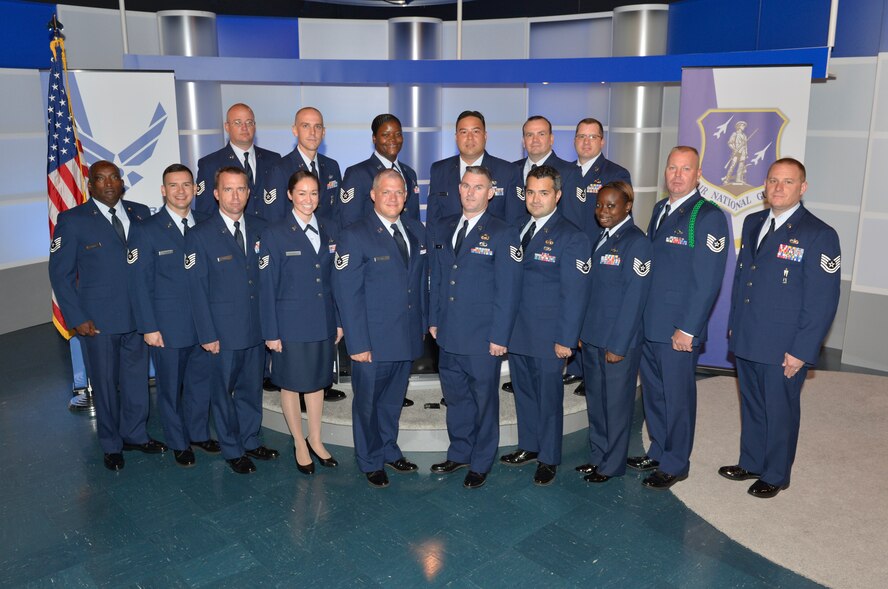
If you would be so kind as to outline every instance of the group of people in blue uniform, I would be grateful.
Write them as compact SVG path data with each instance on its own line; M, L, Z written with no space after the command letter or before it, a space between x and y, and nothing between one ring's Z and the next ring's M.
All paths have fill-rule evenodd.
M397 445L399 421L413 361L422 355L427 336L436 341L450 444L445 461L430 468L442 476L466 468L465 488L483 487L494 464L517 467L535 463L534 484L551 485L561 464L564 384L581 378L589 418L589 462L575 468L588 483L603 483L631 468L650 472L641 484L663 490L688 476L696 416L695 370L710 313L722 283L731 237L724 212L697 192L701 159L694 148L679 145L669 153L664 179L669 197L657 203L646 234L632 220L634 197L629 171L603 157L604 128L595 118L579 121L575 135L576 161L561 160L554 152L551 122L532 115L521 129L528 158L510 163L486 153L486 120L477 110L460 113L454 129L458 154L431 165L426 224L421 223L417 173L397 158L403 144L401 122L392 114L377 115L371 125L374 154L340 174L338 162L318 152L325 133L322 112L310 106L297 111L293 128L297 148L285 157L254 145L255 117L248 105L236 104L227 111L228 146L200 160L196 179L184 164L169 165L162 178L163 207L157 213L122 199L124 186L116 165L101 160L90 167L89 202L60 215L50 254L50 278L64 317L85 343L96 403L99 440L107 469L122 470L124 449L160 454L170 448L182 467L195 464L194 448L221 454L236 474L255 472L253 459L272 460L280 454L261 443L262 385L266 376L281 389L281 408L292 434L296 469L307 475L339 464L321 442L321 405L333 382L336 347L343 338L352 363L352 415L356 462L372 487L389 486L387 471L410 473L418 470ZM746 218L735 275L730 326L741 391L743 429L739 462L718 471L731 480L756 479L749 494L770 498L788 486L799 428L800 394L806 371L815 361L837 307L840 259L837 233L804 209L805 168L787 157L771 165L764 193L771 208ZM508 357L518 423L518 449L498 458L500 365ZM632 414L639 373L650 446L643 456L627 457ZM156 370L157 402L166 444L147 435L149 351ZM218 440L210 438L210 412Z

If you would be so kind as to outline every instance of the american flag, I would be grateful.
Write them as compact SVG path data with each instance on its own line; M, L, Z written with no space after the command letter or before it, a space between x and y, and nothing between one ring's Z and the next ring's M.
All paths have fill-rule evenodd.
M57 36L50 44L52 60L49 76L47 107L47 126L48 138L47 171L48 209L50 240L52 244L55 225L59 214L86 201L86 179L88 175L88 168L83 164L82 149L76 137L75 125L65 84L65 64L64 41ZM72 336L65 323L53 292L52 299L53 322L61 334L67 338Z

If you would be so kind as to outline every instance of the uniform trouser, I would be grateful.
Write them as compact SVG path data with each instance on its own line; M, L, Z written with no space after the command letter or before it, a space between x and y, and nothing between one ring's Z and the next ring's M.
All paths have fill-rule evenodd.
M517 415L518 445L522 450L539 453L538 461L550 465L558 465L561 461L563 426L563 403L564 387L562 379L562 372L565 360L556 358L539 358L510 353L510 364Z
M686 476L689 470L689 459L694 442L697 394L695 372L700 346L695 346L692 352L675 351L670 343L655 342L646 340L642 346L642 357L640 366L645 420L651 443L647 455L660 462L659 470L674 476Z
M578 348L568 361L564 374L568 374L584 378L584 368L585 366L583 358L584 348Z
M606 363L606 349L584 343L584 361L587 413L589 422L588 434L591 451L590 464L598 465L598 472L607 476L620 476L625 473L630 433L641 353L641 346L629 349L622 361L615 363Z
M123 334L98 335L80 338L86 349L87 367L93 389L93 395L96 409L97 431L100 444L104 453L120 453L124 443L137 444L146 443L149 439L146 428L149 408L148 381L148 353L141 335L134 331Z
M198 344L184 348L150 347L150 353L156 369L157 404L164 432L166 444L172 449L181 451L187 449L192 441L204 441L209 439L208 418L209 414L211 382L209 356Z
M234 459L243 456L245 451L252 450L261 445L259 437L262 415L262 392L264 345L260 344L241 350L222 350L217 354L204 353L208 355L211 368L211 400L216 430L224 459Z
M361 471L367 473L382 470L386 462L392 462L404 457L397 443L399 428L399 420L410 375L411 361L373 361L371 362L352 362L352 371L353 405L352 410L354 443L358 465Z
M808 370L807 366L802 367L793 378L785 378L783 366L759 363L738 358L736 363L741 395L741 433L739 466L751 472L759 473L763 482L778 486L789 486L791 469L794 461L799 433L801 390Z
M441 348L439 358L439 375L447 407L446 420L450 443L446 459L461 463L469 463L472 471L480 473L488 473L495 459L499 441L499 382L501 358L490 355L465 355L451 354Z

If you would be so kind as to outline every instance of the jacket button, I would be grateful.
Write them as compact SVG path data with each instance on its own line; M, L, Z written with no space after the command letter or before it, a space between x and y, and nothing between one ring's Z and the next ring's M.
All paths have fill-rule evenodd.
M321 282L321 279L320 278L316 278L316 282L319 283Z
M450 283L450 285L454 285L456 284L454 280L451 280Z
M253 283L253 281L252 280L248 280L248 284L252 285Z
M450 296L448 300L450 301L454 301L454 297Z
M317 293L319 294L316 296L321 297L323 296L322 293Z
M744 301L745 304L748 304L750 301L750 299L746 298Z
M321 267L320 264L315 264L315 268L318 269Z
M750 268L752 269L750 270L756 270L756 265L752 265Z
M458 265L454 264L452 268L454 269L458 269Z
M750 287L754 284L751 282L747 282L747 286Z

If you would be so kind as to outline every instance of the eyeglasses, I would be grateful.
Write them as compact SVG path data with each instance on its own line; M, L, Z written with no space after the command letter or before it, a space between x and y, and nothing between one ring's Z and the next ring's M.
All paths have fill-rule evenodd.
M602 135L594 134L576 134L575 137L578 141L583 141L587 140L587 139L591 141L598 140L602 139Z
M250 128L255 127L255 120L249 119L245 121L238 119L233 121L229 121L229 124L236 127L246 127Z

